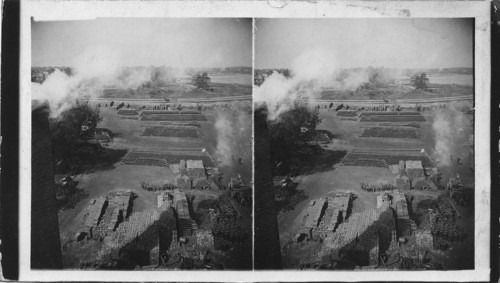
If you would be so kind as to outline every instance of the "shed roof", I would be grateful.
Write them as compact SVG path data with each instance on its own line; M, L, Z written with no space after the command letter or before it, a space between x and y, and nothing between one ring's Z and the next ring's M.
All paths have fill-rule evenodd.
M187 160L186 164L186 168L191 169L200 169L204 168L202 160Z
M407 160L406 163L406 168L409 169L423 169L422 163L421 160Z

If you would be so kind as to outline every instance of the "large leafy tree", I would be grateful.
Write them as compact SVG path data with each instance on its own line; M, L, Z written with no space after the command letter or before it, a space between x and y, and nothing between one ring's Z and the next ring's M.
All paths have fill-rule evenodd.
M315 130L317 124L321 121L318 115L318 109L310 109L307 105L296 103L292 108L283 113L274 121L270 122L269 129L271 141L271 156L274 162L280 162L285 160L292 156L296 150L307 143L310 131Z
M52 151L55 159L65 160L69 159L79 145L80 145L93 136L97 124L101 119L97 108L93 108L86 104L77 104L77 105L64 111L56 118L50 120Z
M424 71L422 73L412 76L411 81L413 86L418 90L429 90L428 84L429 80L429 79Z
M202 72L204 73L200 73L193 78L193 82L195 86L199 89L210 90L210 78L207 73L208 72Z

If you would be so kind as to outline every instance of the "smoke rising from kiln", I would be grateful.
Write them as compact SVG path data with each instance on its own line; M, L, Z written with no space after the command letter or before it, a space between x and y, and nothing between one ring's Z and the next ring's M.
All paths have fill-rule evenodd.
M467 127L468 121L467 117L463 113L455 109L452 108L448 109L444 109L437 111L432 125L435 141L434 154L436 158L437 165L443 167L451 166L452 162L451 157L456 157L464 154L464 150L463 146L467 143L468 135L466 134L465 127Z
M105 87L122 88L136 88L142 85L146 82L159 83L163 83L184 73L184 70L166 71L160 68L151 67L145 68L125 68L120 65L121 60L121 56L118 51L98 46L95 46L88 49L83 53L75 58L72 70L73 75L69 75L58 69L48 75L43 84L32 83L32 99L37 100L48 100L51 110L50 117L56 117L62 112L70 108L75 105L77 99L83 95L93 98L99 97Z
M254 100L258 108L262 103L266 103L268 108L268 120L275 120L280 114L292 108L295 101L299 99L308 100L314 100L321 90L321 86L327 84L332 77L335 70L334 58L331 54L322 49L317 49L305 53L293 60L291 70L292 76L288 78L277 72L268 77L261 86L254 89Z
M71 107L74 103L77 93L72 90L76 82L75 78L70 77L65 73L59 70L55 70L44 82L42 85L34 83L32 83L32 99L37 100L47 100L51 108L50 117L56 117L63 111Z
M257 108L265 102L268 107L268 120L275 120L282 113L292 108L294 104L298 99L311 102L319 98L323 89L327 88L331 88L339 90L355 90L364 84L369 82L373 84L386 83L398 74L384 69L377 69L373 68L363 69L341 69L337 68L336 61L332 53L324 49L315 49L306 52L296 58L292 61L290 71L292 77L286 77L282 74L275 71L267 78L261 86L255 86L254 91L254 100Z
M81 94L85 94L91 97L97 97L100 93L102 87L115 81L116 75L119 65L119 55L111 50L100 47L93 47L88 49L74 60L74 68L72 68L73 75L70 76L58 69L51 73L41 85L32 82L32 99L39 100L48 100L51 110L51 117L56 117L65 110L70 108L75 104L76 100Z

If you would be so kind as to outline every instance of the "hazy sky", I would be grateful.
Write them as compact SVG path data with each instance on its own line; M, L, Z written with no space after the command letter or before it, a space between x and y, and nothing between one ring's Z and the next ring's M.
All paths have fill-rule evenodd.
M289 68L292 60L313 49L327 50L333 56L338 67L359 67L420 68L473 67L473 19L256 19L255 54L255 68L277 68L282 67Z
M32 66L74 66L74 59L89 49L98 50L106 50L119 58L120 63L124 66L164 65L182 67L207 67L252 66L252 19L178 19L174 18L164 19L128 19L103 19L79 21L44 22L32 22Z

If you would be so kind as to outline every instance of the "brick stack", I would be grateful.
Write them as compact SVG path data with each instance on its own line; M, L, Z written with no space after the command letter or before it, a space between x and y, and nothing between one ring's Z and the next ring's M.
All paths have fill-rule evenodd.
M406 164L406 174L407 176L410 180L425 179L425 175L421 160L407 160L405 166Z
M189 212L189 208L186 195L185 193L175 189L174 192L173 206L175 207L177 213L178 223L179 235L185 237L192 236L192 229L191 218Z

